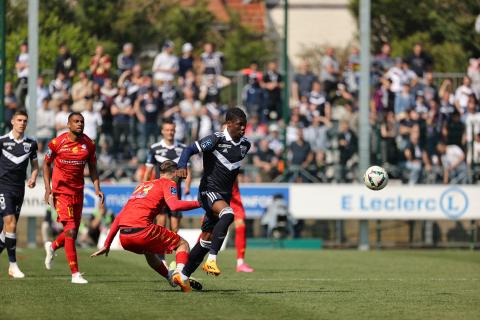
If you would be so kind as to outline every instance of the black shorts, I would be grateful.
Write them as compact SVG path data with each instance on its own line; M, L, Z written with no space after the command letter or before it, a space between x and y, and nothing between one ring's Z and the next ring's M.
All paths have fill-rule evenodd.
M168 215L168 217L182 218L183 214L182 211L172 211L167 205L162 213L161 211L160 214L164 214ZM179 199L181 199L182 194L181 181L177 181L177 194Z
M0 218L8 215L15 215L18 219L23 204L24 196L24 190L18 190L14 191L0 191Z
M202 223L201 230L204 232L211 232L218 221L219 220L218 216L214 214L212 209L214 202L219 201L217 200L222 200L230 204L231 197L232 197L231 193L223 193L203 191L204 192L199 192L198 200L205 211L205 215Z

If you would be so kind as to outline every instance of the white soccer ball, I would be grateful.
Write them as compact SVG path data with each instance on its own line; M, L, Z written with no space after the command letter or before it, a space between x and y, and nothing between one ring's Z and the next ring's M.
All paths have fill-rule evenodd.
M369 189L374 190L380 190L384 188L388 183L388 175L385 169L379 166L370 166L366 171L364 175L364 183Z

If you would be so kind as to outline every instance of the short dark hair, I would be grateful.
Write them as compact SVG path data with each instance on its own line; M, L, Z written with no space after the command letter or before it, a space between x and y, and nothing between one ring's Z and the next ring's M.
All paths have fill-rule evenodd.
M246 115L243 110L237 107L235 107L227 110L225 118L226 123L227 122L234 121L238 119L243 121L247 123L247 119Z
M172 118L165 118L164 120L163 118L162 124L161 128L162 127L163 130L163 126L167 124L174 125L176 125Z
M163 174L167 173L171 173L175 172L176 169L177 171L177 165L174 161L170 160L165 160L160 166L160 172Z
M16 117L17 116L26 116L28 120L28 113L24 110L19 110L17 111L13 114L12 119Z
M85 117L79 112L73 112L69 114L68 119L68 123L72 117L78 115L82 117L83 118Z

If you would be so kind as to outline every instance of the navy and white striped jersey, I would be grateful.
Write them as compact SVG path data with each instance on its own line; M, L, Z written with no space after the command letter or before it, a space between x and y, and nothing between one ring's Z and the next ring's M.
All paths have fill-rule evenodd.
M223 132L216 132L195 142L195 144L199 152L203 152L203 162L204 172L200 183L199 192L207 191L231 194L233 186L239 172L241 162L245 157L251 147L251 143L247 139L242 137L238 142L233 141L226 128Z
M178 162L183 151L186 146L182 143L176 142L171 146L166 145L163 139L161 141L152 145L147 156L146 165L148 167L152 167L156 165L157 169L157 176L159 167L164 161L168 160L172 160L178 164Z
M20 140L15 140L11 131L10 133L0 137L0 147L1 151L0 158L0 190L10 191L23 190L25 186L26 173L29 160L37 160L37 149L38 149L36 140L26 136Z

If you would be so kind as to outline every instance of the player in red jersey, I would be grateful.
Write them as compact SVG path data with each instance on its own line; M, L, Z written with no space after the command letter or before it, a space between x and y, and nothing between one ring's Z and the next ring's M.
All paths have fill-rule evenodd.
M244 260L245 256L246 244L246 237L245 214L245 210L241 200L241 196L237 179L234 184L232 192L232 198L230 204L234 212L235 236L235 246L237 250L237 265L236 272L252 272L255 270L249 266Z
M171 282L179 285L184 292L191 292L189 278L183 274L183 268L188 261L189 253L189 243L175 233L162 226L155 224L154 219L166 206L173 211L180 210L189 210L201 207L199 201L183 201L178 199L177 183L173 181L177 167L175 161L167 160L160 165L160 178L142 183L135 189L126 205L116 218L105 241L103 248L93 254L92 257L104 254L108 255L110 246L115 235L120 229L120 241L124 249L139 254L144 254L150 267L170 281L168 270L158 256L176 251L176 268L171 277Z
M64 230L53 243L49 242L45 243L46 256L45 263L46 268L50 271L55 250L64 246L66 255L72 274L72 283L81 284L89 283L79 274L75 241L80 223L83 206L84 174L85 165L88 164L90 175L94 184L95 192L103 203L104 195L100 188L100 184L96 168L95 145L83 132L84 126L84 118L80 113L74 112L68 116L68 125L69 131L51 140L48 145L48 149L43 166L45 189L45 201L55 208L58 215L57 220L63 224ZM52 162L54 166L52 179L50 172ZM50 180L52 180L52 188L50 184Z

